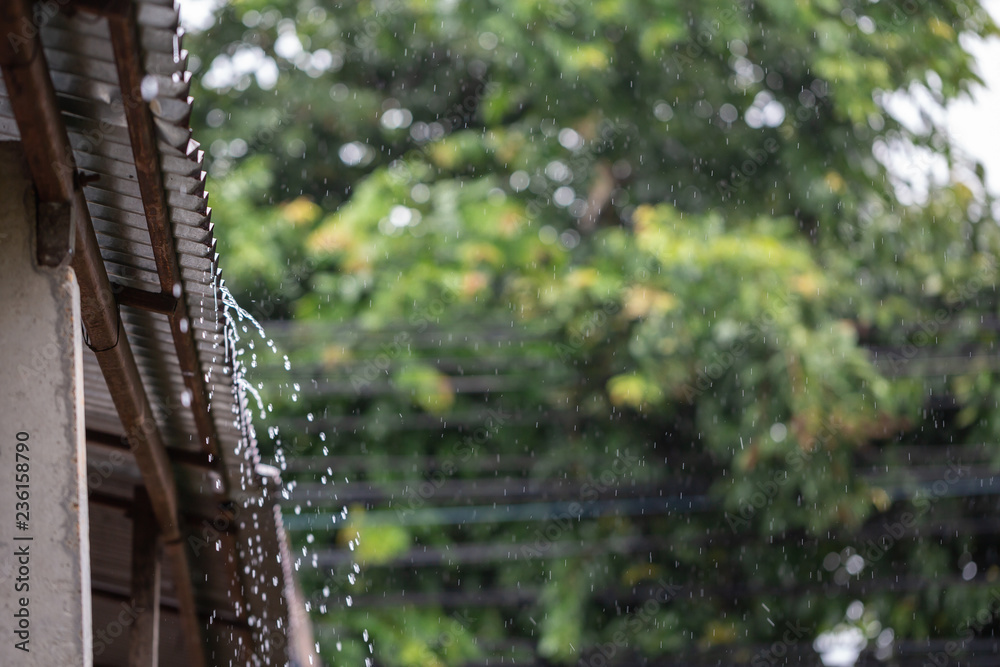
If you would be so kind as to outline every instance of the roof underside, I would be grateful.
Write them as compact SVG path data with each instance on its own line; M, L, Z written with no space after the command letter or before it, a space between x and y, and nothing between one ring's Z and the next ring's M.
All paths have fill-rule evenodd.
M259 472L257 449L246 423L246 398L234 376L234 355L227 343L227 328L201 154L188 126L191 104L185 54L180 47L178 12L171 0L139 0L133 3L60 2L64 10L41 21L40 37L59 112L83 186L83 193L120 315L120 337L126 335L176 482L181 532L189 556L197 611L211 664L284 664L290 659L283 638L291 629L286 599L295 586L285 586L290 566L280 555L284 534L275 504L278 480ZM146 484L113 397L116 381L87 349L84 372L90 505L93 627L103 629L117 617L130 592L131 507L135 487ZM163 568L161 664L178 664L181 628L175 584L169 568ZM0 79L0 140L21 140L22 134L6 84ZM94 664L127 664L127 640L112 642ZM121 21L137 39L131 54L113 34L114 21ZM123 72L133 71L141 82L142 94L120 80ZM137 143L143 118L149 118L149 142ZM160 206L166 209L159 230L152 220ZM102 5L106 13L86 8ZM23 151L34 149L26 139Z

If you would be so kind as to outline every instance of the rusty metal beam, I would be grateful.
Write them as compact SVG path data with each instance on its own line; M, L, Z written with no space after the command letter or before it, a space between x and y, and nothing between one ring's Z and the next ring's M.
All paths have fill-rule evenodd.
M178 300L171 294L163 292L152 292L129 286L113 284L112 288L116 291L119 304L170 316L177 310Z
M80 286L82 316L89 338L89 344L95 353L142 474L162 535L168 540L189 650L189 661L197 667L204 667L206 662L201 630L194 602L190 565L183 549L179 527L175 481L127 336L124 332L77 173L74 157L62 119L38 31L29 37L21 28L32 23L32 8L29 0L7 0L0 4L0 33L21 37L20 41L0 39L0 62L11 105L28 157L28 163L40 203L70 204L77 242L71 262Z
M108 21L136 171L162 293L176 298L175 308L167 314L178 359L181 368L201 446L208 453L219 457L218 434L210 413L208 393L197 352L194 330L190 325L189 313L176 254L161 170L152 115L142 95L142 55L135 24L129 14L108 14Z
M117 305L114 301L98 244L82 192L77 190L74 199L74 211L77 227L77 251L71 262L80 285L82 313L91 348L95 353L120 419L126 431L125 435L147 487L163 534L168 537L178 537L176 488L172 469L127 336L121 323Z

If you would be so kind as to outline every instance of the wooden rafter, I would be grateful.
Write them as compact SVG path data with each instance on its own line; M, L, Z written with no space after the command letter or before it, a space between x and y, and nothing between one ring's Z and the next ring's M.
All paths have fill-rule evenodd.
M169 219L169 211L163 185L152 115L142 96L143 77L141 51L131 13L114 13L107 16L137 176L162 294L150 296L150 300L174 297L173 307L167 314L176 351L190 399L189 405L198 432L201 448L215 457L219 456L218 435L210 413L208 393L198 359L193 329L188 320L188 310Z

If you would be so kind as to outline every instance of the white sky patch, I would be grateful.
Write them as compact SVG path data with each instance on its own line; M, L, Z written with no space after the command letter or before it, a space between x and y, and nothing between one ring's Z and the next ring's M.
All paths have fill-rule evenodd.
M214 15L215 10L223 4L225 0L179 0L181 25L186 30L195 32L204 30L212 26L215 20Z
M1000 39L994 37L988 40L970 39L962 43L975 56L978 65L977 70L985 85L976 87L971 98L952 103L948 111L947 126L955 144L971 157L985 165L987 186L991 194L1000 196L1000 132L996 127L1000 113ZM982 0L982 5L996 21L1000 21L1000 0Z
M875 141L873 156L886 166L896 179L896 195L903 204L919 204L925 202L930 188L944 186L956 180L971 186L978 198L983 195L981 188L973 187L976 178L972 170L976 161L984 166L986 189L995 196L1000 195L1000 133L995 130L997 114L1000 109L1000 38L984 40L962 33L960 37L962 45L975 59L974 68L983 80L983 85L972 86L971 93L942 107L935 97L940 91L940 78L932 71L928 76L928 84L914 83L907 89L881 95L877 100L886 112L915 134L925 134L932 124L944 128L957 160L950 168L944 156L929 149L915 147L907 141ZM1000 20L1000 0L982 0L982 4L995 20Z

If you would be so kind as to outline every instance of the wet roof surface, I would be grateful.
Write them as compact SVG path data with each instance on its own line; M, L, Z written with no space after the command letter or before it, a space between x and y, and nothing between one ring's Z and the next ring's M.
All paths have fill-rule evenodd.
M44 21L40 34L49 71L78 170L84 175L84 193L109 279L118 298L122 334L127 335L174 472L200 619L212 664L285 664L289 620L285 600L284 580L292 573L280 554L284 533L275 503L279 486L259 463L256 445L246 419L246 399L234 377L234 354L227 342L227 324L200 150L188 127L191 105L185 52L181 49L177 10L171 0L136 1L131 8L142 61L142 95L123 94L107 17L84 10L58 13ZM95 353L85 350L84 374L89 484L94 634L113 623L129 598L132 524L130 510L135 486L144 484ZM193 333L194 364L178 352L178 336L162 306L179 303L169 298L145 302L136 295L162 296L163 281L147 219L149 201L144 202L126 108L148 103L155 131L155 150L182 289L166 297L183 295L180 330ZM174 584L169 567L163 566L161 664L184 664ZM118 641L95 641L95 665L127 664L127 632ZM4 81L0 78L0 140L19 140L21 136ZM200 382L205 391L202 415L190 388Z

